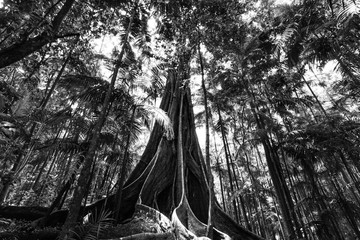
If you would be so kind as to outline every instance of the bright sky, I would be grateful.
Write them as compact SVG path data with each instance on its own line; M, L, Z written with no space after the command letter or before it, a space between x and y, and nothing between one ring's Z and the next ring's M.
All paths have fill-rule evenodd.
M4 0L0 0L0 8L3 8Z

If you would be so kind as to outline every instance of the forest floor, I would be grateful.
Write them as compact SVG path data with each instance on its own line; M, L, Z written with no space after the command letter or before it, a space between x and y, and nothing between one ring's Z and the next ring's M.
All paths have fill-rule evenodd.
M137 239L175 239L173 233L167 229L163 228L162 224L150 218L145 214L141 216L137 215L127 222L122 224L114 225L109 222L105 225L104 222L90 223L82 225L75 230L76 233L74 239L111 239L113 240L122 238L123 239L133 239L135 234ZM15 219L0 218L0 239L9 240L30 240L34 239L49 240L56 239L61 230L61 227L50 227L40 228L35 226L34 221L17 220Z

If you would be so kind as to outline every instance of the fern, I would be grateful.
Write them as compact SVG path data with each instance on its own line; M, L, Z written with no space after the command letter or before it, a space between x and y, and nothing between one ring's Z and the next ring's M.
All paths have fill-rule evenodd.
M113 221L113 219L109 217L113 214L109 211L105 210L97 211L95 210L94 212L90 214L90 217L88 222L83 225L76 228L73 232L74 237L71 239L76 240L95 240L99 239L106 229L110 227Z

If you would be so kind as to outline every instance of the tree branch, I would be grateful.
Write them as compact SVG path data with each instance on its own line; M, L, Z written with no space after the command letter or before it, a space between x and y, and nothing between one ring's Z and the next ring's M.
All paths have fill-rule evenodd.
M66 0L66 1L52 22L52 29L49 31L45 31L41 34L33 38L31 38L26 41L18 42L4 49L0 50L0 69L10 65L16 62L37 51L47 44L52 42L57 39L56 34L59 30L61 24L73 5L76 0Z
M52 22L52 30L53 32L57 32L59 29L61 24L66 16L70 10L75 1L76 0L66 0L66 1L61 9L55 17L53 21Z

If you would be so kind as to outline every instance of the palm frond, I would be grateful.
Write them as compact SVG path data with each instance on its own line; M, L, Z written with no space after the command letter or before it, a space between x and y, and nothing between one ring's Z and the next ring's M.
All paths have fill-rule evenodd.
M30 161L30 164L34 166L38 165L42 163L46 160L48 156L47 156L46 152L42 151L34 158L34 159Z
M72 232L76 238L73 239L91 240L95 240L99 239L106 229L109 228L114 220L110 217L112 213L106 210L102 210L98 211L96 210L90 214L90 217L88 222L81 226L76 227L74 231L72 231Z
M48 117L45 121L46 125L51 126L57 125L64 122L72 117L71 113L72 109L69 107L68 107L53 114Z
M90 103L93 109L96 109L96 107L102 104L104 100L108 87L104 85L97 85L89 87L83 91L79 94L73 96L72 99L72 100L77 101L81 101L85 102Z
M75 116L77 115L73 116L72 116L71 120L71 124L69 126L71 132L76 133L83 133L83 134L87 133L92 126L92 122L88 120L81 116Z
M224 131L224 134L227 135L229 131L229 130L228 126L219 120L220 121L217 121L214 125L214 129L217 133L218 132Z
M288 26L281 35L276 38L275 41L275 47L276 45L275 51L278 52L279 52L285 49L287 45L293 36L298 33L297 28L296 28L293 26Z
M95 211L95 213L91 215L89 222L95 226L90 229L89 233L92 234L96 235L96 239L98 239L103 232L106 228L106 227L110 227L114 219L110 218L112 212L107 210L103 210L98 213L98 211Z
M124 123L123 121L122 126L123 136L128 136L126 135L130 134L130 139L131 143L133 143L138 140L142 132L142 126L140 122L136 119L135 119L129 118L131 119L127 119ZM124 143L125 145L125 140Z
M169 64L161 63L151 67L150 72L150 81L141 81L139 85L141 89L142 89L147 93L154 99L156 99L161 93L164 88L164 84L166 80L165 75L165 70Z
M118 159L120 158L121 154L121 152L117 151L109 151L111 152L107 153L106 158L106 163L112 165L110 164L114 164L117 160ZM124 147L125 149L125 146Z
M248 57L251 53L257 49L259 45L259 41L258 37L254 37L245 42L245 44L243 52L243 56Z
M87 64L81 59L79 55L76 56L72 55L69 60L68 65L78 73L89 76L91 71L88 68Z
M148 27L149 13L143 6L140 6L139 11L138 17L138 21L135 22L137 23L133 25L133 29L132 33L134 37L134 45L141 50L147 49L148 45L150 41L150 35L148 31Z
M79 144L78 142L71 138L65 138L61 139L49 139L47 140L43 143L38 145L37 150L46 150L48 151L53 150L57 150L67 154L75 154L80 152L84 150L84 144Z
M129 44L124 45L128 47L125 48L125 53L122 59L122 60L121 64L122 68L127 68L131 66L132 64L136 63L136 57L134 52L130 44Z
M104 146L102 145L106 145L111 146L114 142L115 140L116 142L116 136L117 138L116 134L115 134L111 132L101 132L99 136L99 145Z
M205 110L203 110L199 112L194 115L194 118L195 122L201 125L204 123L205 117Z
M303 51L304 58L309 62L314 64L318 61L320 63L320 67L324 66L329 60L333 58L332 52L333 50L334 44L330 38L325 37L321 37L319 38L313 39L312 41L308 43Z
M93 86L100 85L106 85L109 83L108 82L98 77L94 77L86 75L76 74L78 75L70 75L70 74L65 76L60 80L59 87L62 87L68 90L76 89L81 90L83 90Z
M336 18L339 23L344 24L351 18L355 15L356 15L360 14L360 6L359 6L354 2L349 2L351 3L347 3L343 9L337 13L337 14Z
M147 118L150 116L164 128L165 134L168 139L173 139L174 137L173 127L172 123L170 119L165 111L157 107L148 105L139 105L138 108L144 111L143 117Z
M128 106L132 104L134 100L133 99L133 98L125 88L124 90L124 88L120 86L114 89L110 100L113 102L117 103L117 105L124 106Z

